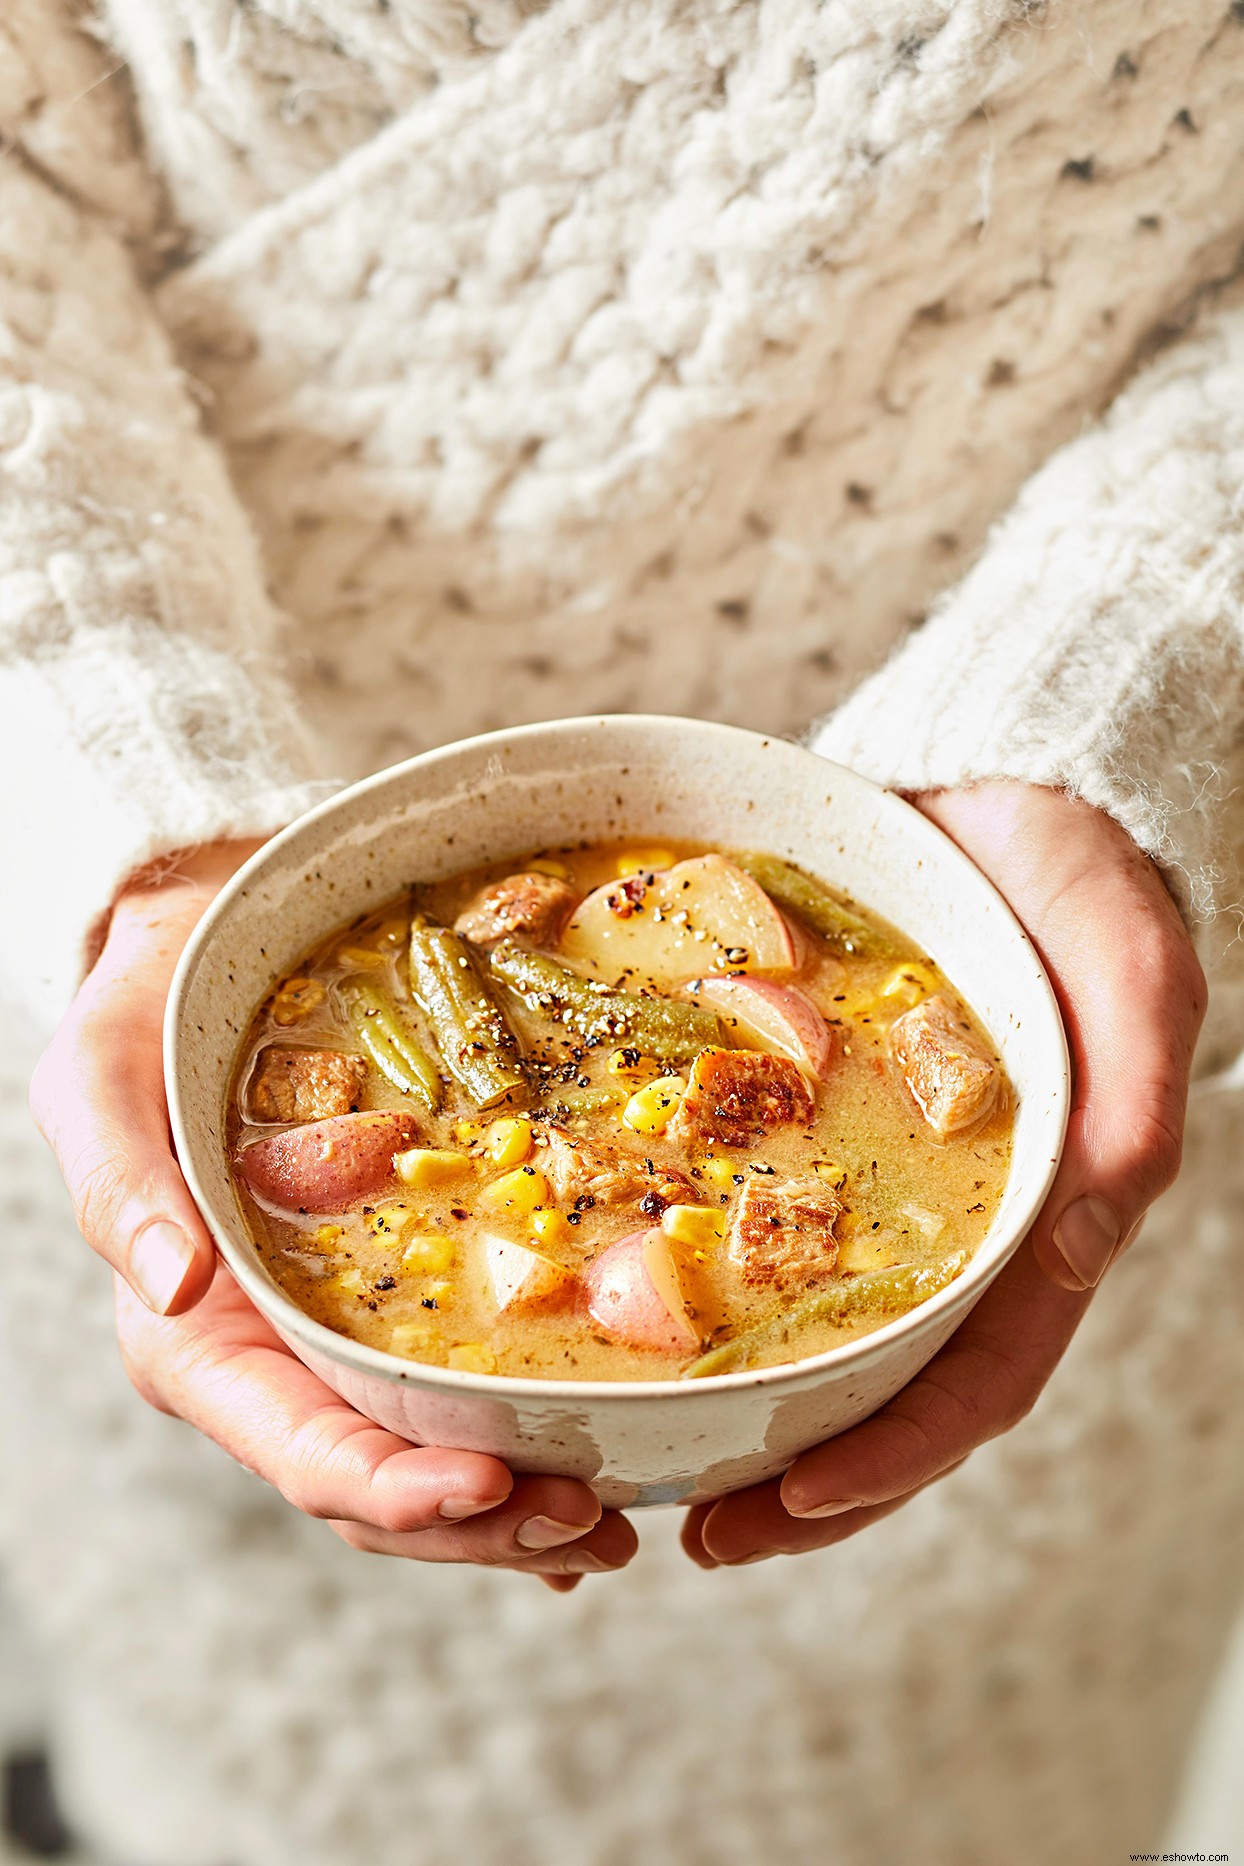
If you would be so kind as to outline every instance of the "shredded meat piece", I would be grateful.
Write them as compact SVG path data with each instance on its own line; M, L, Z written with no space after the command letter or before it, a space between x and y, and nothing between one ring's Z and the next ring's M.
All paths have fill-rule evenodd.
M560 1202L610 1205L634 1200L657 1200L662 1205L697 1202L698 1194L688 1178L655 1162L650 1172L648 1161L598 1141L589 1141L551 1122L535 1133L539 1152L538 1164Z
M835 1272L839 1248L832 1229L846 1208L837 1191L818 1181L788 1181L779 1183L755 1177L744 1186L731 1221L729 1235L729 1258L741 1271L745 1282L756 1287L770 1285L779 1290L798 1290Z
M555 946L579 897L563 880L542 873L532 872L512 875L482 890L455 921L455 932L475 944L489 947L505 937L519 936L538 948Z
M741 1147L781 1125L808 1123L815 1112L813 1093L801 1072L792 1061L765 1053L739 1050L708 1049L700 1053L692 1069L688 1089L667 1131L670 1140L681 1146L700 1146L712 1143Z
M935 994L901 1015L890 1029L891 1054L925 1119L939 1136L957 1133L977 1124L991 1111L998 1097L1001 1076L994 1062L985 1054L972 1032L957 1017L953 1007L943 994Z
M246 1111L248 1119L258 1123L309 1122L355 1112L359 1106L367 1074L367 1063L363 1057L322 1049L298 1049L273 1046L262 1051L250 1080Z

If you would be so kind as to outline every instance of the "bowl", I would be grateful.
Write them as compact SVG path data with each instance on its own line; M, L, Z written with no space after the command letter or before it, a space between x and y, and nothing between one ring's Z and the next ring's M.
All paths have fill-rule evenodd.
M362 1414L415 1442L487 1451L520 1471L573 1475L590 1483L607 1507L675 1504L715 1496L780 1474L800 1452L861 1420L900 1390L945 1342L1017 1248L1046 1196L1061 1152L1069 1101L1069 1061L1056 1001L1035 949L1000 895L946 836L896 795L794 744L726 726L672 717L627 715L566 720L479 736L411 759L346 789L277 835L239 871L201 920L181 960L168 1005L164 1052L172 1129L182 1170L230 1271L291 1350ZM1017 1092L1012 1169L994 1222L963 1274L926 1303L866 1336L797 1363L685 1382L608 1383L518 1379L423 1366L346 1339L304 1314L269 1276L249 1238L227 1164L225 1106L239 1044L270 983L333 929L412 885L538 846L625 837L646 841L670 837L770 851L802 865L884 915L934 958L986 1024Z

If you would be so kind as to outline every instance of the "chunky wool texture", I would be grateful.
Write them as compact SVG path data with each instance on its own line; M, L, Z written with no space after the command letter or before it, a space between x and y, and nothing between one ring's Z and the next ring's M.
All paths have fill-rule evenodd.
M1110 811L1161 864L1210 958L1224 953L1210 1053L1244 1029L1236 985L1244 535L1244 8L1215 0L231 0L12 0L0 25L0 848L8 898L41 905L0 923L0 970L44 1017L65 1002L126 875L204 838L269 831L343 778L464 732L558 713L647 706L800 734L833 707L817 746L907 790L1000 775L1063 786ZM1188 1176L1107 1290L1037 1414L1002 1444L843 1551L709 1578L681 1565L658 1519L636 1571L556 1600L513 1578L362 1563L194 1438L129 1399L109 1358L106 1295L9 1113L0 1132L19 1248L5 1252L5 1426L17 1420L0 1520L14 1584L59 1659L62 1739L73 1805L113 1853L143 1866L397 1866L829 1861L834 1865L1093 1862L1155 1841L1182 1734L1233 1594L1244 1497L1222 1434L1239 1401L1238 1088L1198 1103Z

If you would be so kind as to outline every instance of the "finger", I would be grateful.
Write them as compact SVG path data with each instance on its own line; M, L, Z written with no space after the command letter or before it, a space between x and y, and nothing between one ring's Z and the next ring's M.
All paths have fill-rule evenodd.
M212 1280L215 1248L174 1159L168 1127L163 1078L162 1023L165 998L178 953L203 901L186 890L145 914L119 911L103 955L34 1073L29 1096L34 1119L58 1159L82 1234L157 1314L178 1314L201 1298Z
M900 1499L952 1468L978 1445L1013 1428L1028 1413L1069 1343L1090 1299L1086 1292L1068 1292L1047 1279L1026 1244L1003 1270L947 1344L890 1402L857 1426L798 1458L779 1483L782 1505L793 1516L822 1518Z
M943 1350L888 1404L857 1426L798 1458L783 1478L690 1511L684 1530L684 1548L702 1566L739 1562L768 1553L794 1553L844 1540L956 1466L979 1444L1010 1429L1027 1413L1066 1347L1090 1298L1086 1292L1071 1293L1051 1284L1025 1246L1000 1275Z
M603 1513L595 1525L569 1542L564 1535L556 1545L527 1549L523 1533L538 1523L542 1539L547 1519L533 1513L548 1506L548 1486L561 1480L518 1478L513 1493L503 1506L455 1531L437 1527L414 1534L396 1534L357 1524L334 1524L338 1532L351 1546L373 1553L429 1561L469 1561L544 1576L580 1576L615 1571L627 1565L637 1551L638 1537L626 1518L614 1512Z
M288 1351L221 1265L208 1295L188 1316L156 1319L119 1282L118 1313L123 1359L144 1396L198 1428L309 1515L400 1535L426 1530L420 1558L438 1560L523 1560L580 1537L600 1522L601 1506L587 1485L565 1478L513 1478L503 1463L483 1453L416 1446L362 1417ZM508 1501L512 1506L476 1538L471 1517L482 1517Z

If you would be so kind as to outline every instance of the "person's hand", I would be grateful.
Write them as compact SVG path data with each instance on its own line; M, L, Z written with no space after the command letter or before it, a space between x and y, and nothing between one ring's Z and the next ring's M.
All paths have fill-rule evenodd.
M855 1534L961 1463L975 1447L1010 1429L1030 1411L1088 1306L1092 1290L1138 1230L1146 1209L1178 1172L1191 1057L1207 1002L1205 982L1180 918L1157 871L1109 816L1051 789L997 782L916 799L920 807L956 840L1003 893L1039 949L1059 998L1073 1058L1074 1088L1066 1147L1055 1183L1028 1239L942 1350L893 1400L861 1424L799 1457L783 1478L689 1510L682 1541L691 1558L706 1569L817 1549Z
M190 1422L310 1516L325 1518L352 1547L430 1561L471 1562L533 1572L560 1592L575 1586L579 1575L624 1566L638 1542L626 1518L604 1511L588 1485L564 1477L514 1476L498 1459L478 1453L416 1447L359 1415L287 1350L220 1263L172 1152L163 1085L161 1037L165 1000L179 954L206 905L255 845L227 844L196 851L178 861L173 872L127 891L117 903L102 952L36 1070L31 1087L31 1110L63 1173L86 1240L116 1270L120 1351L134 1387L154 1406Z

